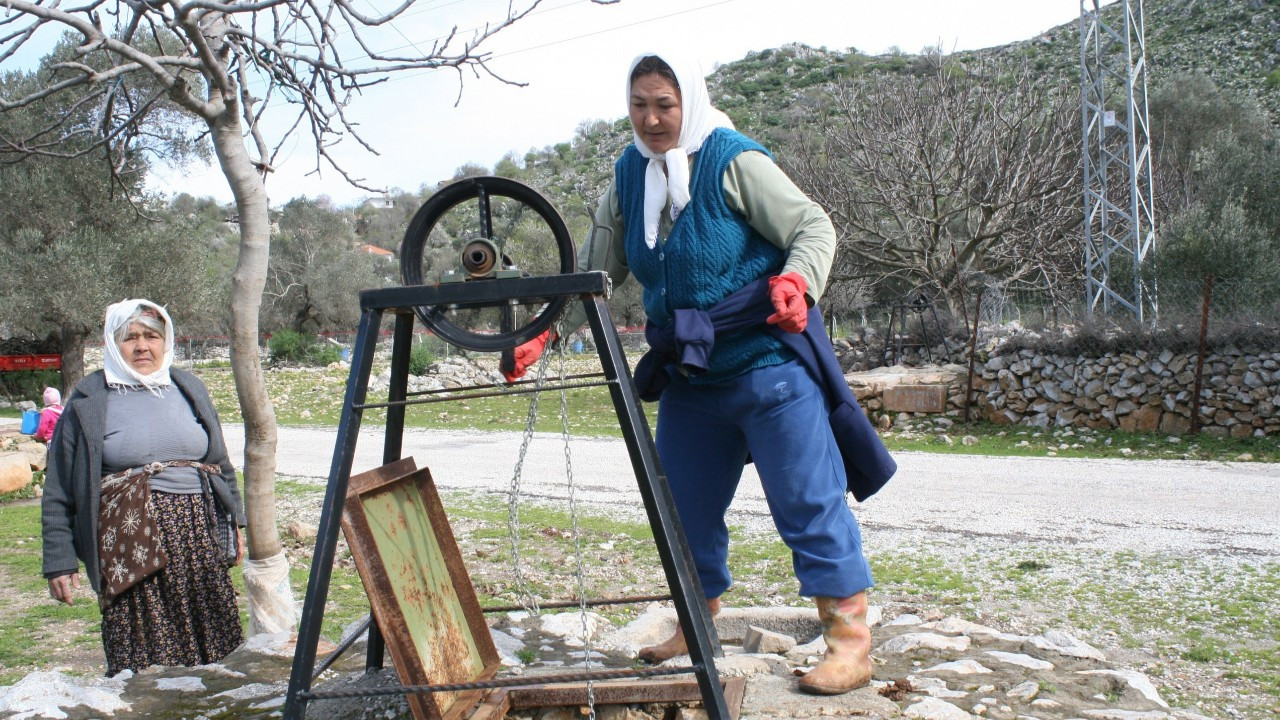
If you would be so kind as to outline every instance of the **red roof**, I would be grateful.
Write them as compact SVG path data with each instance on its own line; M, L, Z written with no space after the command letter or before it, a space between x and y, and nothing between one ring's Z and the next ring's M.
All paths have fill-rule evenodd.
M394 252L369 244L364 244L359 247L360 250L369 254L386 257L390 257L394 256Z

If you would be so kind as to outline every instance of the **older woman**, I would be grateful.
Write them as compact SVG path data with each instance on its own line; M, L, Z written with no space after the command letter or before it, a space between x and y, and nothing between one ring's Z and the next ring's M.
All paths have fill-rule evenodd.
M845 500L846 488L862 498L876 491L896 468L853 399L841 400L848 391L813 303L822 295L837 244L830 218L781 171L763 146L734 130L729 118L711 105L703 77L696 67L662 55L642 54L630 64L625 92L635 139L616 162L613 180L595 215L596 231L579 253L579 267L606 270L617 284L633 275L642 285L651 353L637 365L636 380L646 401L659 394L656 444L711 614L732 582L728 568L729 532L724 520L749 456L755 464L778 532L791 550L801 595L814 597L828 648L821 663L798 682L802 691L835 695L868 684L872 676L866 590L873 584L858 525ZM641 650L640 658L657 663L688 651L680 629L664 643ZM547 341L545 335L515 349L514 380L538 357ZM565 328L575 329L586 316L580 311L566 318Z
M43 508L43 569L53 599L70 604L79 581L79 563L99 598L108 676L153 665L195 665L218 661L242 643L243 638L236 598L227 567L241 560L239 529L244 523L234 468L229 460L216 413L204 384L192 374L172 367L174 330L166 309L150 301L134 299L108 306L104 330L104 369L86 376L73 390L50 443Z

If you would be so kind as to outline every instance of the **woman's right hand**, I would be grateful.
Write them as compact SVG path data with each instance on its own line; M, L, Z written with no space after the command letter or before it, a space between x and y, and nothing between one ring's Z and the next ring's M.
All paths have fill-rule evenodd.
M71 605L73 596L73 590L79 588L80 584L78 572L73 572L69 574L55 577L48 579L50 594L56 601Z
M527 369L537 361L551 337L549 329L530 340L514 348L514 367L510 370L503 370L502 373L507 382L514 382L525 375Z

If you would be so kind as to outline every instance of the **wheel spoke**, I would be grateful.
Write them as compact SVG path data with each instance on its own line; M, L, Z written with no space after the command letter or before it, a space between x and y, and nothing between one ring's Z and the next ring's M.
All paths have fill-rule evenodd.
M476 197L478 205L478 209L480 226L480 237L487 239L493 238L492 217L489 193L483 183L476 182Z

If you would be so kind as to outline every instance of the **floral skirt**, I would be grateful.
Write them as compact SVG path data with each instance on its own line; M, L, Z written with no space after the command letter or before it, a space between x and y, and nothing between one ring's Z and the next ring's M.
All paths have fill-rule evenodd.
M235 592L223 554L210 530L208 513L203 495L152 492L153 513L159 528L160 541L169 558L166 568L125 591L102 610L102 633L109 677L125 669L137 671L152 665L191 666L219 661L244 641Z

